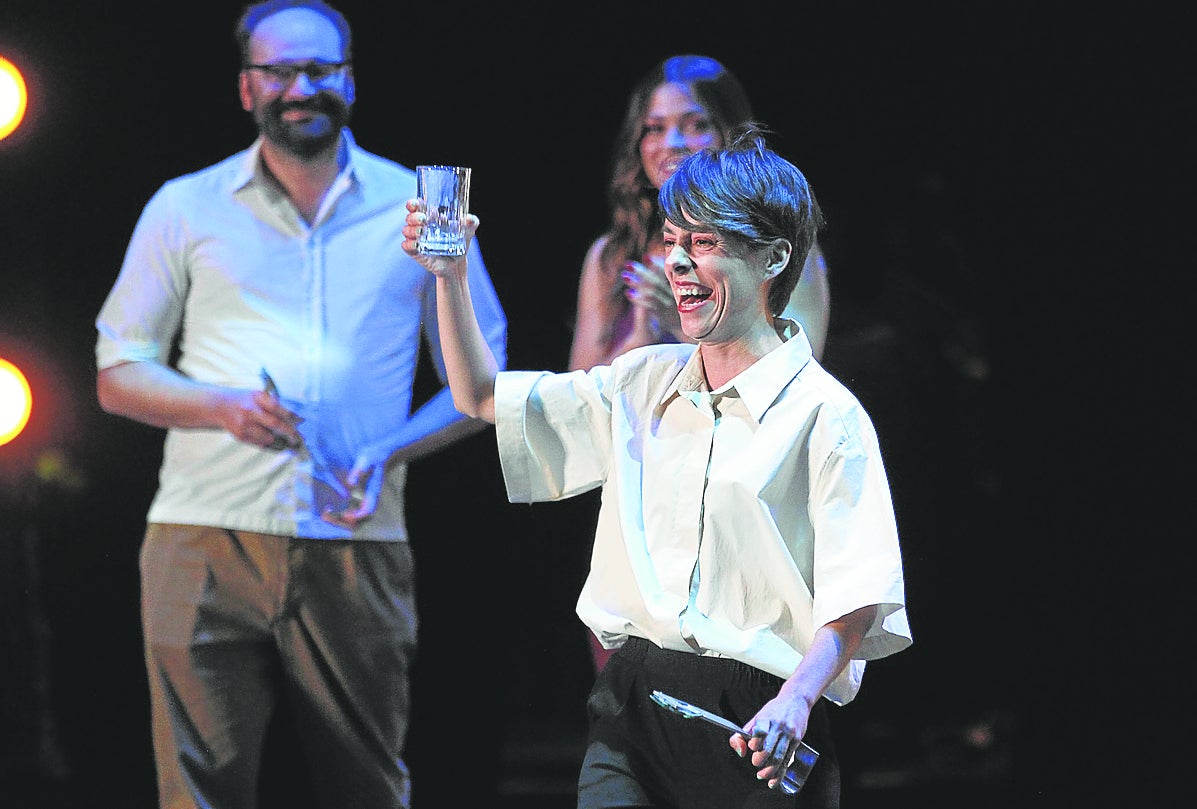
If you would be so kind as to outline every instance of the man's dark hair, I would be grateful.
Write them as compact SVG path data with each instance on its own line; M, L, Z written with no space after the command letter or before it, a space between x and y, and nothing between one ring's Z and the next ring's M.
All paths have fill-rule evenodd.
M263 20L280 12L294 8L310 9L322 15L334 25L340 34L342 47L342 61L352 62L352 33L348 22L341 12L321 0L263 0L245 7L234 29L234 37L239 51L241 65L248 65L251 61L249 53L251 37L255 29Z

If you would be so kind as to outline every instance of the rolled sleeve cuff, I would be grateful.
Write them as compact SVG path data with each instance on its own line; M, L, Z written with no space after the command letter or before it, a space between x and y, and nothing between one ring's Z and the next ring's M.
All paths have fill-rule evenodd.
M543 376L543 372L512 371L498 373L495 384L495 399L496 435L501 466L509 502L516 503L529 503L537 501L533 491L533 479L528 466L531 456L528 450L526 428L526 414L528 401L537 382Z

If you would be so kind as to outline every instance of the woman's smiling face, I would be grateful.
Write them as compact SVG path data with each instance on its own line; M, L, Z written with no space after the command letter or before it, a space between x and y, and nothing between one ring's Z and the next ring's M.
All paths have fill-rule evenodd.
M705 148L722 146L722 139L708 112L695 98L687 84L668 82L658 86L651 98L643 123L639 149L644 172L655 187L659 188L673 172L680 161L689 155Z
M702 342L731 342L747 335L767 316L766 296L768 286L765 282L771 275L764 266L765 254L712 229L686 230L666 219L663 232L666 255L666 268L684 332L689 338ZM701 223L689 223L693 227L702 228Z

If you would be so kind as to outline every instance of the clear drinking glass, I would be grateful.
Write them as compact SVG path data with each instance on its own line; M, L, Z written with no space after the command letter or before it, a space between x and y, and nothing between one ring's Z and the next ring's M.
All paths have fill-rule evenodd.
M471 169L467 167L440 165L421 165L416 167L417 181L417 196L425 203L425 211L428 217L417 244L418 251L425 254L444 256L463 256L466 250L464 220L469 208L469 197Z

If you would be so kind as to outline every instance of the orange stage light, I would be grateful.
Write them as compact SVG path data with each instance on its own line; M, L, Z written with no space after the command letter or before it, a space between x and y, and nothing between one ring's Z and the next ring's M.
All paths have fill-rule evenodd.
M13 132L20 124L25 114L27 102L27 88L23 77L19 69L7 59L0 57L0 140Z
M23 373L9 361L0 358L0 447L18 436L26 426L32 411L32 395L29 383Z

